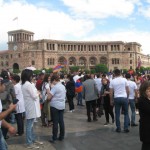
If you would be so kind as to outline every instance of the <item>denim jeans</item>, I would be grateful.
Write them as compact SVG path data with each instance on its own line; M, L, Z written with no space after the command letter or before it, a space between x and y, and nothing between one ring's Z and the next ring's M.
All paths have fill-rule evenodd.
M131 124L135 124L135 100L133 99L129 99L129 103L131 110ZM130 119L129 117L129 121L130 123Z
M35 135L33 131L34 119L36 118L31 118L33 119L27 119L26 122L26 144L29 145L33 144L33 143L35 140Z
M120 122L120 111L123 106L124 112L124 130L128 129L129 120L128 111L128 103L127 98L121 97L116 97L118 98L114 98L115 110L116 124L117 129L121 129Z
M53 122L53 129L52 127L53 138L52 136L53 140L57 140L58 129L58 125L59 123L60 135L59 133L59 138L62 139L64 138L65 130L64 120L63 113L64 115L64 110L59 110L53 107L50 107L51 111L52 118Z
M78 105L82 105L82 92L81 92L79 93L78 94L78 104L77 102Z
M1 129L0 130L0 150L8 150L7 144L3 136Z

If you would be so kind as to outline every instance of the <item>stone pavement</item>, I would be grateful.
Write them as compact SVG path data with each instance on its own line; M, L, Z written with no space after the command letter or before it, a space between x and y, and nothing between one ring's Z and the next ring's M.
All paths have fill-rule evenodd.
M49 143L48 140L50 139L51 135L52 128L50 127L46 128L42 128L40 125L40 120L37 124L36 122L35 130L38 140L44 141L44 145L40 147L40 150L140 150L141 148L141 143L139 140L139 130L138 132L139 127L130 127L130 132L128 133L116 133L115 130L115 125L110 125L105 127L103 124L105 123L105 118L103 115L100 119L99 117L97 122L87 122L85 105L84 107L78 106L77 105L74 113L67 112L68 108L68 106L64 114L65 118L65 123L66 133L65 138L63 142L58 141L54 144ZM27 149L24 146L25 140L25 136L21 136L23 137L10 137L7 141L7 142L9 146L9 150L23 150ZM121 115L121 122L123 122L123 115ZM138 115L136 121L138 122Z

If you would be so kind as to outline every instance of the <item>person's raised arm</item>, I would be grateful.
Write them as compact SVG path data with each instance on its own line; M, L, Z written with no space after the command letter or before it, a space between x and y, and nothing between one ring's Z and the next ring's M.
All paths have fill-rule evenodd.
M9 108L7 110L0 113L0 120L2 120L9 114L14 110L15 110L16 106L16 103L15 105L11 103L9 106Z

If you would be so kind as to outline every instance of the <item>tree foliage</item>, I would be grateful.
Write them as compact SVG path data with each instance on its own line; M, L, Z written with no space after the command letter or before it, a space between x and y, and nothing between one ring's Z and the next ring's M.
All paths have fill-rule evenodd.
M71 66L70 68L71 72L77 72L79 70L79 66Z
M124 74L125 74L129 71L127 69L122 69Z
M13 69L13 73L17 74L21 72L19 69Z
M104 64L97 64L95 67L95 68L96 73L102 72L103 73L107 73L108 71L108 67Z

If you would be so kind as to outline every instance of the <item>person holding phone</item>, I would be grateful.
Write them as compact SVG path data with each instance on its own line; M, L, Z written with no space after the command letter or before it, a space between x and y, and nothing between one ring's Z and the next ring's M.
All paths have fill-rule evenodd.
M14 134L15 134L16 131L14 127L10 125L7 121L4 120L14 109L15 111L16 105L12 104L12 103L10 104L8 109L2 112L2 107L1 98L0 100L0 150L8 150L8 147L6 142L2 133L2 131L1 127L7 128L9 132L9 133ZM4 91L5 90L5 86L3 80L0 80L0 93Z
M14 85L15 92L16 96L16 99L13 99L13 103L16 104L17 104L15 117L17 122L17 131L16 136L20 136L23 135L24 131L24 123L23 114L25 111L24 101L20 82L20 77L18 75L14 75L13 77L12 75L12 82Z

